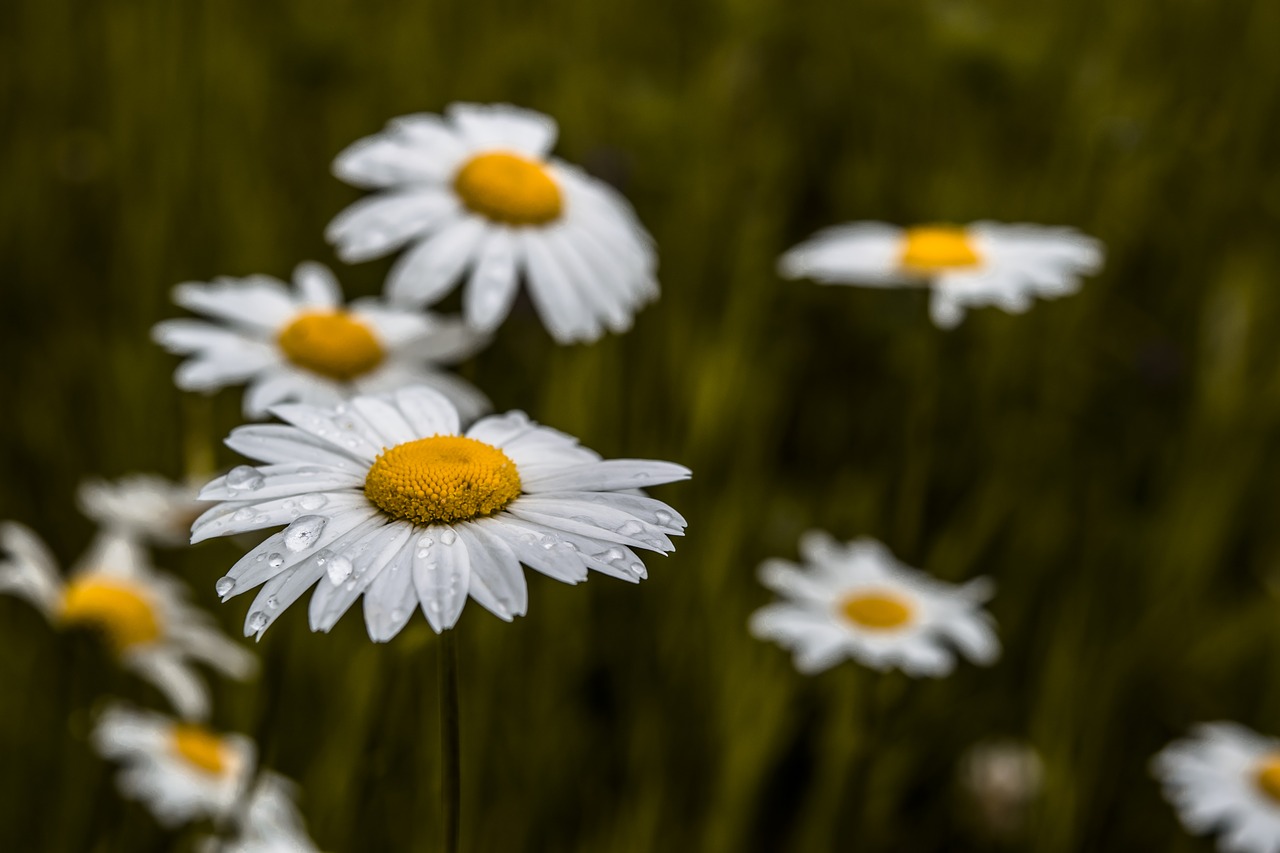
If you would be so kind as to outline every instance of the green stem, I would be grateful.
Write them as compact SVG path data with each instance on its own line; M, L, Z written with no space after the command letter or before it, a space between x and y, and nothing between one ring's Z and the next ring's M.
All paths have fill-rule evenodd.
M460 756L459 715L456 638L453 630L445 630L441 636L439 680L442 814L442 853L457 853L459 848L460 786Z

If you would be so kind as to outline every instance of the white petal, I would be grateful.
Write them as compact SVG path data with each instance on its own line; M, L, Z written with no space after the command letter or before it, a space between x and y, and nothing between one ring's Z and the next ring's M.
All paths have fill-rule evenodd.
M328 466L360 476L368 475L368 460L321 439L312 438L294 427L270 424L236 427L224 442L227 446L247 457L269 463L296 463Z
M414 532L411 524L393 523L384 526L356 542L346 554L353 566L350 578L343 583L335 584L328 577L319 582L310 602L309 615L312 630L328 632L380 573L386 570Z
M518 282L516 244L508 228L495 227L478 250L478 260L463 292L463 310L467 323L484 333L495 329L508 316L516 294Z
M400 257L391 270L386 284L386 295L392 302L417 307L433 304L449 292L474 258L475 251L490 226L475 216L466 215L453 221Z
M517 233L524 258L529 291L541 321L556 341L563 344L594 341L602 334L603 330L550 252L539 230L523 229Z
M125 657L125 664L160 690L172 704L176 712L183 718L189 720L207 720L210 708L210 697L207 687L194 670L177 655L170 651L152 648L145 652L139 652Z
M322 502L324 516L329 517L336 513L354 509L365 509L369 507L368 501L359 490L364 483L356 483L349 492L325 493L319 490L292 493L286 497L254 503L244 503L232 500L221 503L201 516L192 528L191 543L195 544L214 537L239 534L287 524L308 513L306 507L309 501Z
M343 403L333 407L324 407L305 404L281 404L273 407L271 413L327 446L335 446L367 463L371 463L379 453L383 442L383 436L351 403Z
M255 275L239 279L219 279L209 284L193 282L180 284L173 289L172 298L175 303L193 312L233 322L241 326L271 335L288 322L297 313L298 307L284 283L270 276Z
M437 634L455 625L466 602L470 583L470 565L468 551L464 543L450 527L427 527L415 541L413 572L414 584L425 616Z
M456 168L457 160L464 155L465 150L454 133L436 116L408 116L395 120L384 132L358 140L340 153L333 162L333 172L340 180L358 187L379 188L405 184L426 183L442 181Z
M544 157L554 145L558 133L555 120L541 113L505 104L486 105L465 103L450 104L446 114L475 149L509 150L537 159Z
M294 272L294 281L302 304L309 308L337 309L343 305L343 296L340 285L331 270L323 264L308 261L298 264Z
M617 505L568 497L539 494L520 496L519 509L567 518L598 528L600 532L581 530L587 535L607 541L619 541L661 551L671 551L675 548L663 529L635 516Z
M522 475L524 490L530 493L556 491L603 491L641 488L688 479L692 475L688 468L673 463L651 460L616 459L569 466L557 471L550 471L527 478Z
M366 625L370 638L375 642L387 642L399 633L408 622L417 608L417 596L413 584L412 567L416 544L409 541L392 559L384 570L380 572L365 592L363 604Z
M501 537L490 536L484 527L464 523L456 526L456 531L467 547L470 566L469 594L480 604L505 621L511 621L513 617L523 615L527 610L527 585L518 560Z
M325 238L334 245L339 258L348 263L364 261L387 254L445 224L459 215L459 204L452 194L442 190L417 187L400 192L387 192L357 201L338 214L326 227Z
M514 411L499 415L493 415L480 419L468 429L466 435L471 438L498 447L504 447L515 438L538 428L538 425L531 421L525 413L520 411Z
M460 431L460 427L457 410L449 400L438 391L423 387L401 389L394 394L394 401L417 438L439 435L457 435Z
M575 584L588 578L588 570L578 551L566 546L565 540L555 535L548 536L543 528L526 523L506 513L496 517L479 519L473 523L482 528L490 535L501 539L521 562L548 576L566 583Z

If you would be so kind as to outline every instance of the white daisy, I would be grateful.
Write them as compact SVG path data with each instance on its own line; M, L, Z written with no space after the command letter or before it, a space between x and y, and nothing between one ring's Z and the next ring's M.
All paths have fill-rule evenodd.
M0 522L0 551L8 555L0 560L0 591L26 598L55 623L64 626L84 626L101 630L124 666L156 686L183 716L195 720L208 715L209 693L192 662L204 662L227 676L244 680L256 670L256 657L220 632L209 615L188 603L185 586L152 568L143 549L132 538L111 532L100 533L65 583L49 550L30 529L12 522Z
M154 474L131 474L112 482L100 479L86 480L80 484L77 494L78 502L82 512L104 529L160 545L187 544L191 523L208 507L197 499L198 484L173 482Z
M976 664L991 664L1000 654L992 618L980 607L993 593L988 579L978 579L957 587L900 564L882 544L865 538L842 545L823 532L810 532L801 538L800 551L808 564L805 568L780 560L768 560L760 569L761 581L787 600L770 604L754 613L749 626L755 637L772 640L793 651L795 666L804 673L816 673L849 657L880 671L896 667L913 676L944 676L954 667L952 645Z
M229 838L209 838L198 848L206 853L319 853L318 849L307 834L304 822L294 802L296 787L290 780L276 773L264 770L255 783L244 807L236 811L236 832Z
M162 715L114 705L101 714L93 733L93 741L101 755L124 765L116 782L124 795L144 802L163 826L172 827L204 818L220 821L230 817L247 787L256 760L254 744L243 736L217 734L201 726L176 721Z
M824 283L857 284L872 287L922 286L931 288L930 315L937 326L950 329L962 322L966 309L993 304L1015 314L1029 310L1034 297L1051 298L1072 294L1080 288L1080 276L1097 273L1103 265L1102 243L1071 228L980 222L965 226L920 226L905 229L879 222L858 222L826 229L783 255L779 262L780 274L788 278L812 278Z
M243 405L246 417L261 418L272 404L286 400L329 406L355 393L380 392L413 383L435 387L451 399L467 419L489 409L488 400L469 383L435 366L464 360L482 345L485 339L460 322L384 304L379 300L359 299L344 307L341 288L329 269L309 261L296 267L292 290L283 282L266 275L177 285L173 297L176 304L217 321L178 319L162 321L153 328L153 338L171 353L191 356L175 372L175 382L182 390L208 392L233 384L248 383Z
M635 583L647 574L633 547L665 553L675 549L668 536L681 535L686 522L670 506L635 492L638 488L687 479L689 470L673 463L643 460L603 460L567 435L532 422L521 412L483 418L462 434L455 409L443 396L427 388L409 388L384 396L361 396L332 409L295 404L277 405L272 412L291 425L240 426L226 441L232 449L267 464L259 468L242 466L209 483L200 496L225 502L208 511L194 526L192 541L289 524L245 555L216 586L225 599L263 584L246 618L246 634L260 634L291 604L313 586L309 621L313 630L328 631L362 594L368 634L375 641L388 641L404 628L418 604L437 633L455 625L468 595L505 621L526 612L527 590L521 563L568 584L584 580L590 568Z
M395 302L416 306L434 304L467 275L463 298L464 316L476 329L496 329L509 313L522 272L545 328L561 343L597 340L606 328L618 333L629 328L637 308L657 296L656 259L651 240L627 202L609 186L549 154L559 130L549 116L507 105L456 104L451 105L444 116L417 114L393 119L383 132L355 142L335 159L334 174L351 185L382 191L343 210L328 226L327 237L345 261L354 262L382 256L412 242L417 244L398 260L387 283L387 296Z
M1172 743L1159 753L1152 762L1152 772L1162 782L1166 798L1174 805L1184 826L1194 835L1219 831L1219 849L1239 853L1277 853L1280 849L1280 740L1264 736L1235 723L1217 722L1195 726L1190 737Z

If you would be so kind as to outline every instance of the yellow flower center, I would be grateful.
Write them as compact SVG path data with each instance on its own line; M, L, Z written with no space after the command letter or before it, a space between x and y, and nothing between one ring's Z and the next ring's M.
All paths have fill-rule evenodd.
M121 580L87 576L70 582L66 588L61 603L60 617L64 624L91 626L103 630L118 653L160 639L162 633L157 613L147 596L135 586Z
M913 615L913 609L910 603L895 595L879 592L867 592L850 595L841 604L841 613L859 627L872 630L889 630L901 627L910 621Z
M310 371L338 380L347 381L368 372L380 364L385 356L382 346L369 327L346 312L317 311L302 313L279 333L278 343L288 359L295 364Z
M463 165L454 179L454 190L469 209L491 220L511 225L543 225L559 218L563 207L560 189L543 164L516 154L504 152L491 152L475 156Z
M1272 755L1263 760L1256 772L1255 780L1259 789L1275 802L1280 803L1280 755Z
M510 504L521 493L521 482L515 463L499 449L474 439L457 436L435 436L408 442L383 451L375 460L366 477L364 492L370 501L390 516L419 524L450 523L493 514Z
M200 726L189 724L178 724L173 727L171 735L171 746L173 753L193 767L211 774L220 775L226 772L230 763L229 749L221 738Z
M980 257L967 231L963 228L944 226L924 226L907 229L904 237L899 267L908 272L929 274L944 270L970 268L979 265Z

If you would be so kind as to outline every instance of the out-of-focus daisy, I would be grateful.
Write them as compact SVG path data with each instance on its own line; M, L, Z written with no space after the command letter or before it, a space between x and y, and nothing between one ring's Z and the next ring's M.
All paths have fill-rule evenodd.
M31 530L13 522L0 523L0 592L24 597L42 611L50 621L65 627L82 626L101 630L124 666L155 685L184 717L197 720L208 715L209 692L192 664L201 661L230 677L244 679L256 671L256 657L219 631L209 615L188 603L185 586L152 568L143 549L132 539L117 533L101 532L64 583L51 553Z
M1166 797L1175 807L1183 824L1189 832L1196 834L1219 832L1219 849L1240 853L1273 853L1280 850L1280 740L1264 736L1235 723L1218 722L1196 726L1190 737L1172 743L1159 753L1152 762L1152 772L1162 783Z
M221 822L231 815L245 791L254 768L256 749L248 738L232 734L218 734L201 726L177 721L162 715L113 705L101 715L92 735L99 754L124 765L116 781L123 794L146 804L160 823L170 828L205 817Z
M992 594L990 581L981 578L956 587L900 564L882 544L866 538L841 545L825 533L811 532L801 538L800 550L808 565L802 567L780 560L768 560L759 571L762 583L786 598L756 611L749 625L755 637L772 640L793 651L796 668L808 674L826 669L848 657L880 671L896 667L913 676L944 676L954 667L953 646L975 663L991 664L1000 654L992 618L980 607Z
M689 470L673 463L644 460L604 460L567 435L532 422L521 412L483 418L462 434L456 411L446 398L428 388L409 388L384 396L361 396L333 409L294 404L277 405L272 412L290 425L240 426L227 439L228 446L267 465L239 467L209 484L200 496L225 502L208 511L193 528L193 541L289 524L245 555L216 586L225 599L263 584L246 617L246 633L259 635L304 592L314 587L309 610L312 630L328 631L361 595L370 638L387 641L402 629L419 605L436 632L453 627L468 597L506 621L525 613L528 595L521 563L563 582L577 583L592 569L635 583L647 574L633 547L665 553L675 549L669 537L682 534L686 522L672 507L637 493L638 488L687 479Z
M229 838L206 838L199 848L204 853L320 853L306 832L304 821L295 804L296 786L288 779L276 773L264 770L255 783L244 807L237 809L235 816L235 832Z
M507 105L452 104L443 116L420 114L394 118L383 132L357 141L335 158L334 173L346 183L382 191L343 210L328 227L327 236L343 259L351 263L384 255L412 242L416 244L397 262L388 281L387 294L395 302L417 306L434 304L466 276L463 303L465 320L480 330L493 330L509 315L521 273L545 328L561 343L596 340L606 328L618 333L629 328L637 308L657 295L656 259L651 240L627 202L613 188L549 154L559 131L549 116Z
M176 483L154 474L131 474L112 482L100 479L90 479L81 483L77 495L81 511L104 529L161 545L187 544L191 524L208 506L197 499L199 486L192 483Z
M384 391L410 384L426 384L448 396L468 419L488 409L488 400L470 384L436 366L460 361L475 352L485 339L461 323L363 298L345 306L338 282L325 266L307 261L295 269L292 291L285 283L266 275L178 285L173 292L176 304L214 320L170 319L155 325L152 337L170 352L190 356L175 372L175 382L183 390L209 392L233 384L248 383L243 405L247 418L262 417L272 404L287 400L328 406L356 393Z
M872 287L921 286L931 288L930 313L935 325L948 329L959 324L968 308L995 305L1013 313L1028 311L1035 297L1052 298L1072 294L1080 288L1080 277L1100 271L1104 257L1102 243L1071 228L980 222L965 226L932 225L903 228L879 222L858 222L826 229L783 255L779 263L780 274L788 278L812 278L825 283L854 284Z

